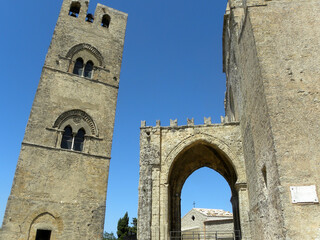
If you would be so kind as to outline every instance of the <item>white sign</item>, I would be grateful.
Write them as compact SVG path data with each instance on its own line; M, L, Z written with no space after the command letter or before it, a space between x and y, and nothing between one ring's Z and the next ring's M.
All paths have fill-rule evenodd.
M316 186L314 185L310 185L312 186L292 186L290 187L292 200L292 203L319 203L319 202L316 191Z

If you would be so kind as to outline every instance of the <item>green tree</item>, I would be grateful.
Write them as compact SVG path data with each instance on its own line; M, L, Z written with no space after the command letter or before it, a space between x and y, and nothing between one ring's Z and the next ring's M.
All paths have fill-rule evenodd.
M137 218L133 218L132 221L131 225L132 223L132 225L129 230L130 230L131 234L132 235L136 236L137 234Z
M104 240L116 240L118 239L114 236L113 232L110 233L104 232L103 239Z
M122 219L121 217L118 222L117 231L118 239L121 240L136 240L137 238L137 218L133 218L132 221L131 226L129 226L129 217L127 211Z
M125 240L126 238L129 234L129 221L128 212L126 212L124 216L124 217L119 219L117 227L117 231L118 239L121 240Z

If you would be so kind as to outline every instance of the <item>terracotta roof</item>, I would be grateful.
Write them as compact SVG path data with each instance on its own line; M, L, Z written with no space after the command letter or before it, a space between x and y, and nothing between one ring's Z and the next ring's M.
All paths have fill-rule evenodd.
M222 210L223 209L211 209L199 208L195 208L193 209L203 214L208 217L218 217L216 216L223 217L231 217L234 215L231 212Z

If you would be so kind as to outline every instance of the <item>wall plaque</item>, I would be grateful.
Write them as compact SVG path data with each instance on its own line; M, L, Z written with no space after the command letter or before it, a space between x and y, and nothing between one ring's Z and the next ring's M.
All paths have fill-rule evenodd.
M314 185L310 185L312 186L291 186L290 188L292 200L292 203L319 203L319 202L316 191L316 186Z

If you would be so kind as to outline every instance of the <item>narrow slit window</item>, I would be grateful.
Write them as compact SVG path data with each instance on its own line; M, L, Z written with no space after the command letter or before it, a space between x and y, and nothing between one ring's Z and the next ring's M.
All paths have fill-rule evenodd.
M82 58L78 58L75 63L73 71L73 73L77 75L82 76L83 70L83 60Z
M105 14L102 19L101 26L104 27L108 28L110 24L111 19L109 15L107 14Z
M68 149L72 149L73 136L72 132L72 128L70 126L66 126L68 127L65 127L61 143L61 148Z
M93 67L94 65L92 61L88 61L86 64L84 72L84 77L92 78Z
M74 143L73 150L77 151L81 151L83 150L83 146L85 133L84 129L80 129L76 135L74 139Z
M72 2L71 7L70 5L69 15L73 17L76 17L76 19L79 15L81 6L79 2Z
M266 188L268 186L267 177L267 173L266 166L264 165L261 170L262 172L263 177L265 185Z
M36 235L36 240L50 240L51 238L51 230L44 230L38 229Z

